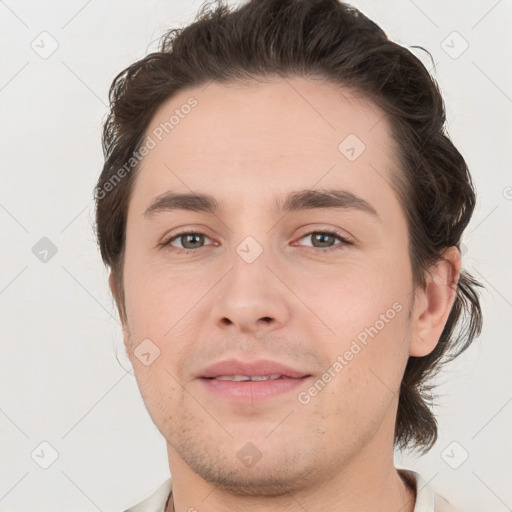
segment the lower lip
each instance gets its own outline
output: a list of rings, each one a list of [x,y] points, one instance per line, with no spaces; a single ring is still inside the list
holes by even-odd
[[[219,397],[234,403],[249,404],[266,400],[296,390],[303,385],[309,376],[300,378],[283,378],[261,381],[231,381],[215,379],[209,379],[203,378],[199,379],[209,392]]]

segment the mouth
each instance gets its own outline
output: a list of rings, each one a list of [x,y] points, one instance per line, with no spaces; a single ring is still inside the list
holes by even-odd
[[[310,374],[309,373],[291,367],[278,361],[266,359],[252,360],[243,361],[243,360],[232,358],[219,361],[205,368],[196,374],[196,377],[211,379],[216,379],[237,381],[275,380],[283,378],[300,378]]]
[[[210,380],[220,380],[238,382],[258,381],[275,380],[285,378],[292,378],[286,376],[280,375],[276,375],[260,376],[256,375],[252,376],[238,375],[221,375],[223,376],[211,377],[203,377]]]
[[[232,404],[255,406],[253,405],[274,401],[278,399],[285,400],[290,400],[291,396],[295,399],[293,392],[295,392],[295,396],[305,384],[312,376],[310,375],[305,375],[301,377],[291,377],[276,374],[272,375],[246,376],[248,375],[220,375],[216,377],[203,377],[199,379],[203,387],[209,395],[209,399],[214,398]]]
[[[305,372],[275,360],[266,359],[246,360],[232,358],[219,361],[205,368],[195,376],[208,395],[208,399],[214,398],[230,403],[255,405],[254,404],[279,398],[290,400],[293,391],[304,385],[307,380],[313,376],[309,373]]]

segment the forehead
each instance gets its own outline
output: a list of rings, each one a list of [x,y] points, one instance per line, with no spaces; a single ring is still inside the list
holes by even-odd
[[[389,176],[396,164],[395,149],[386,116],[373,102],[356,93],[324,81],[298,78],[287,78],[259,82],[225,84],[211,83],[205,86],[181,90],[161,105],[146,130],[146,136],[152,139],[153,146],[141,162],[134,191],[134,200],[149,200],[171,189],[186,192],[201,190],[240,205],[255,199],[257,190],[277,196],[298,188],[335,187],[343,186],[351,190],[364,188],[367,196],[382,195],[384,186],[391,193]]]

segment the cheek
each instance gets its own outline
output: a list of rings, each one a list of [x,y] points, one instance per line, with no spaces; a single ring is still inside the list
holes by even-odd
[[[130,333],[130,342],[134,370],[142,395],[150,408],[157,410],[161,404],[161,398],[165,396],[165,400],[178,400],[182,389],[181,385],[189,375],[183,376],[181,372],[192,355],[201,349],[198,345],[200,341],[197,330],[204,322],[197,322],[197,313],[201,299],[207,290],[219,279],[210,273],[208,277],[211,282],[182,270],[166,269],[156,265],[136,263],[134,259],[125,263],[125,301]]]
[[[175,327],[181,319],[192,312],[194,305],[200,301],[206,290],[212,287],[215,281],[211,273],[207,276],[184,268],[178,269],[164,266],[160,263],[146,262],[142,259],[137,262],[135,258],[126,262],[125,271],[125,298],[127,315],[130,320],[130,325],[137,328],[139,332],[161,339],[175,331]]]
[[[361,338],[365,337],[365,332],[375,326],[379,332],[389,332],[394,329],[401,330],[403,313],[411,298],[411,293],[408,269],[400,269],[394,264],[385,265],[379,260],[367,265],[357,264],[344,266],[329,275],[315,275],[313,279],[295,281],[294,289],[300,297],[304,297],[306,303],[312,311],[317,312],[319,316],[332,331],[331,334],[341,339],[351,339],[361,333]]]
[[[299,294],[308,297],[308,306],[317,313],[329,330],[318,341],[318,350],[324,351],[331,366],[330,373],[336,375],[326,387],[333,393],[332,402],[342,409],[352,402],[357,409],[374,400],[385,401],[393,398],[393,393],[398,392],[408,355],[409,321],[407,317],[411,299],[409,273],[394,267],[393,262],[385,266],[381,263],[370,266],[352,266],[349,273],[340,272],[336,279],[316,280],[316,286],[303,286]],[[308,329],[306,320],[303,329]]]
[[[379,319],[375,322],[374,315],[366,314],[367,322],[360,313],[357,320],[361,325],[352,325],[345,330],[342,324],[335,330],[338,334],[335,342],[322,347],[328,352],[329,366],[320,377],[323,382],[328,381],[324,386],[317,386],[322,391],[312,391],[318,395],[310,400],[313,408],[321,418],[330,418],[330,433],[333,437],[333,442],[339,442],[338,436],[340,429],[344,431],[347,439],[355,439],[374,433],[379,428],[384,417],[389,414],[393,415],[393,407],[397,404],[401,382],[408,356],[407,345],[404,341],[407,324],[406,309],[394,302],[395,307],[381,310],[388,322]],[[376,304],[367,304],[368,308],[375,307],[376,311],[380,311]]]
[[[134,372],[138,387],[146,408],[154,423],[165,437],[168,424],[174,419],[177,412],[181,409],[180,404],[182,404],[184,397],[183,387],[179,384],[174,369],[165,363],[165,356],[163,354],[149,366],[144,365],[137,360],[133,361]]]

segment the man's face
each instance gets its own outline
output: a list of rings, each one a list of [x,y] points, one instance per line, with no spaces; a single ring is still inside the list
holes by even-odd
[[[152,419],[167,441],[171,458],[182,461],[203,479],[234,489],[278,489],[280,485],[299,485],[314,475],[327,477],[354,457],[379,446],[389,450],[392,443],[399,386],[409,354],[409,310],[413,296],[406,220],[389,178],[398,171],[398,162],[386,119],[373,104],[327,84],[297,78],[250,86],[210,84],[206,89],[196,88],[182,91],[161,106],[146,133],[157,143],[144,158],[131,196],[127,221],[124,279],[127,319],[125,341],[142,395]],[[246,361],[266,359],[282,363],[309,377],[282,382],[215,382],[200,377],[207,366],[231,358]],[[329,189],[349,192],[369,203],[370,209],[355,206],[278,210],[287,195],[299,191],[323,192]],[[214,212],[158,209],[144,215],[156,198],[166,193],[213,195],[218,205]],[[182,113],[171,132],[162,134],[162,126],[178,109]],[[194,108],[182,108],[192,96],[198,102]],[[185,230],[198,234],[178,237]],[[348,244],[328,232],[336,231]]]

